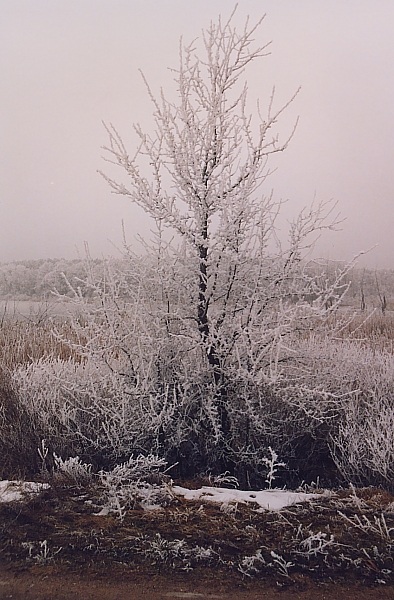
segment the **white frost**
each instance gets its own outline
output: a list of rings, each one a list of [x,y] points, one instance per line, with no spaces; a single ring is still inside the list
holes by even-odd
[[[37,493],[44,489],[51,487],[48,484],[32,482],[12,481],[4,480],[0,482],[0,502],[2,503],[23,500],[28,494],[32,494]]]
[[[190,500],[200,500],[213,502],[217,502],[222,504],[237,503],[255,503],[259,505],[261,510],[277,511],[291,505],[308,501],[317,498],[321,498],[321,494],[315,494],[282,490],[245,491],[223,488],[219,488],[204,486],[197,490],[191,490],[178,486],[173,486],[172,491],[177,495]]]
[[[253,503],[258,505],[260,511],[264,510],[277,511],[294,504],[305,502],[318,498],[321,498],[321,494],[316,494],[275,489],[259,491],[245,491],[226,488],[220,488],[205,486],[197,490],[193,490],[178,486],[172,486],[171,491],[177,496],[181,496],[188,500],[197,500],[213,502],[222,504],[241,503]],[[37,493],[50,487],[48,484],[32,482],[12,481],[5,480],[0,482],[0,503],[24,500],[27,495]],[[99,514],[106,514],[103,509]]]

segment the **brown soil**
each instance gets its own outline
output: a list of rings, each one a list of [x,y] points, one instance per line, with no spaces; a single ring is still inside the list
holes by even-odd
[[[223,513],[217,505],[178,500],[164,509],[156,511],[129,510],[122,522],[114,516],[97,516],[97,491],[67,486],[51,488],[29,502],[0,505],[0,599],[119,600],[140,599],[155,600],[176,598],[238,600],[313,600],[335,599],[340,600],[394,600],[394,560],[392,555],[394,531],[394,496],[382,491],[370,489],[358,491],[358,500],[349,492],[343,492],[333,499],[322,497],[321,501],[292,507],[279,513],[257,513],[239,505],[233,514]],[[303,540],[309,532],[323,532],[328,540],[332,534],[336,543],[326,552],[317,552],[297,559],[300,546],[297,535]],[[364,516],[373,524],[384,516],[389,538],[351,526]],[[243,558],[255,555],[260,548],[267,561],[258,564],[253,578],[240,573],[239,566]],[[272,551],[293,563],[285,575],[270,559]],[[196,547],[210,550],[209,556],[201,558],[194,553]],[[339,510],[347,519],[339,516]]]
[[[25,572],[0,569],[0,600],[83,600],[170,600],[174,599],[209,600],[348,600],[394,600],[394,587],[369,587],[355,583],[348,585],[328,582],[317,583],[306,578],[287,587],[275,586],[271,583],[255,581],[237,582],[213,575],[209,578],[194,573],[183,576],[176,574],[165,576],[154,574],[124,574],[122,578],[107,573],[99,577],[86,573],[78,574],[66,572],[48,567],[37,569],[31,569]]]

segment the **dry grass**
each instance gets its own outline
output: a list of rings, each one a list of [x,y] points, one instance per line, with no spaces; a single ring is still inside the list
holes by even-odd
[[[49,319],[38,323],[31,320],[24,321],[10,319],[3,321],[0,327],[0,367],[11,370],[20,365],[29,364],[42,358],[52,358],[66,360],[72,358],[77,361],[79,359],[69,347],[53,334],[53,324]],[[386,350],[394,353],[394,312],[388,312],[384,315],[380,312],[376,312],[369,316],[364,313],[357,314],[340,331],[341,337],[359,340],[376,350]],[[75,332],[68,321],[56,324],[57,329],[63,338],[71,340],[75,338]],[[339,319],[344,319],[340,312],[332,317],[331,325],[338,325]]]
[[[43,358],[48,358],[52,357],[56,359],[68,360],[70,358],[78,359],[70,348],[53,334],[52,327],[52,323],[49,321],[38,324],[30,321],[6,320],[0,329],[0,368],[11,370],[21,365],[25,365]],[[69,323],[65,322],[57,326],[60,333],[68,339],[73,339],[73,332]]]
[[[99,491],[95,486],[82,488],[52,484],[51,488],[26,503],[0,504],[0,554],[4,564],[25,569],[30,565],[72,566],[75,571],[94,567],[96,574],[114,572],[119,576],[144,568],[149,568],[150,578],[160,571],[176,573],[195,572],[198,578],[209,573],[216,578],[238,578],[238,585],[242,580],[255,578],[273,583],[277,588],[277,597],[281,597],[280,587],[304,582],[304,578],[330,581],[334,578],[373,584],[377,581],[386,586],[393,583],[392,559],[394,516],[392,509],[394,497],[379,490],[349,490],[337,495],[323,495],[312,502],[292,506],[279,512],[258,512],[241,504],[227,505],[180,500],[174,497],[171,503],[160,510],[143,511],[139,506],[125,510],[124,519],[98,513]],[[47,552],[42,551],[45,538]],[[383,593],[376,589],[376,598]],[[381,529],[377,526],[383,523],[385,527]],[[327,597],[320,593],[316,597]]]
[[[385,350],[390,352],[394,352],[394,312],[386,312],[386,314],[377,311],[369,315],[365,313],[358,313],[351,319],[341,331],[341,337],[360,341],[370,348],[378,350]],[[343,316],[335,316],[334,319],[337,320]]]

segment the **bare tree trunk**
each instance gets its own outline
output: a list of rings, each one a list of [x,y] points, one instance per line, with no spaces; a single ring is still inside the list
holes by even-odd
[[[212,370],[213,381],[215,388],[214,394],[219,416],[221,430],[224,440],[229,441],[230,435],[230,423],[227,404],[228,402],[228,386],[223,373],[222,369],[220,353],[211,332],[208,313],[209,305],[209,300],[207,297],[207,278],[208,274],[207,265],[208,251],[206,245],[199,245],[199,278],[198,301],[198,310],[197,315],[198,323],[198,327],[206,353],[208,363]]]

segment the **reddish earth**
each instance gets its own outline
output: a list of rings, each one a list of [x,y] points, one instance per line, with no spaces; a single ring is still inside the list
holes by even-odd
[[[394,600],[394,587],[369,587],[355,583],[348,585],[327,582],[318,584],[305,578],[286,587],[280,587],[264,582],[253,581],[241,582],[229,581],[222,577],[216,578],[208,578],[189,574],[183,577],[173,573],[169,576],[151,575],[122,576],[121,581],[118,576],[111,576],[109,572],[104,577],[90,576],[86,574],[80,575],[54,570],[48,567],[42,567],[23,572],[15,572],[9,569],[0,569],[0,600],[136,600],[169,600],[173,599],[208,600],[367,600]]]

